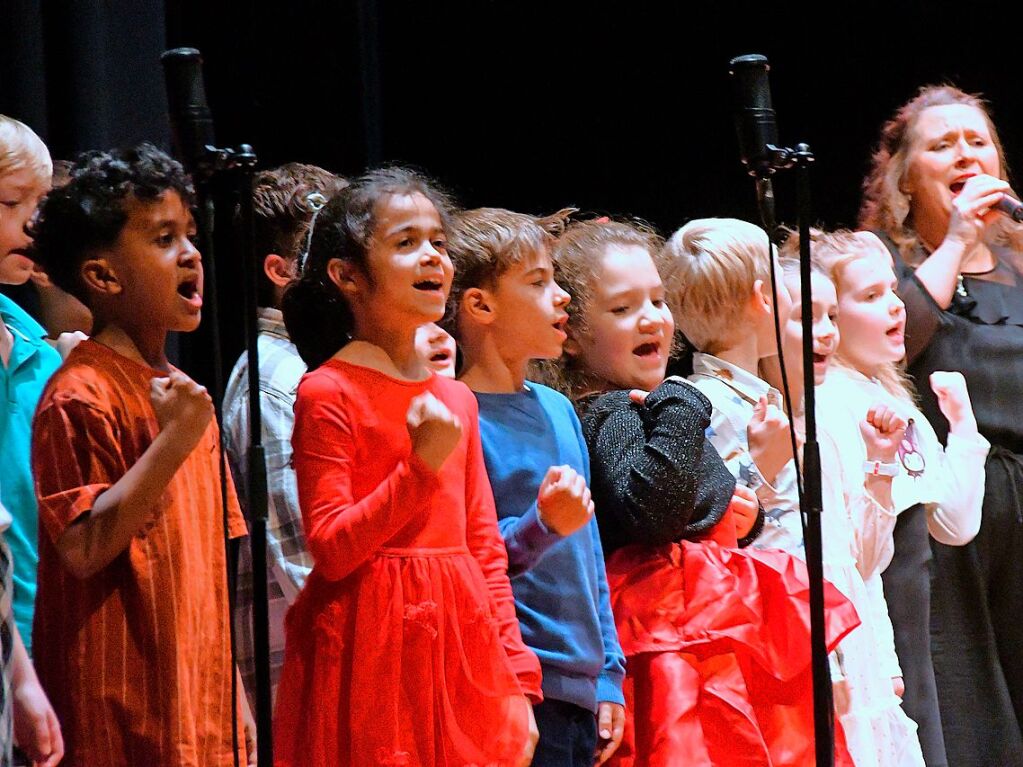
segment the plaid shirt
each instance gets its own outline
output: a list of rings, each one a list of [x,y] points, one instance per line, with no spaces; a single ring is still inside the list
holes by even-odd
[[[258,350],[259,354],[262,434],[267,466],[268,510],[267,528],[271,671],[272,686],[275,693],[284,655],[284,615],[303,586],[314,562],[306,546],[294,472],[291,466],[291,438],[294,422],[294,406],[298,384],[306,368],[287,334],[280,310],[260,308]],[[247,357],[244,353],[233,368],[227,387],[223,410],[223,439],[242,505],[248,514],[246,489],[249,430],[248,405],[249,401]],[[254,700],[255,665],[252,626],[252,563],[250,547],[243,543],[240,554],[236,617],[237,659],[250,700]]]

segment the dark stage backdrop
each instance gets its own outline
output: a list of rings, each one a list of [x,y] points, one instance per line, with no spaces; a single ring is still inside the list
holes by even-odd
[[[84,0],[57,2],[4,0],[0,16],[0,110],[27,120],[50,140],[58,157],[76,149],[147,138],[166,144],[166,116],[157,58],[163,46],[194,45],[205,55],[208,94],[222,144],[253,143],[264,166],[300,159],[348,175],[381,161],[417,164],[450,186],[466,205],[498,205],[541,214],[569,204],[605,213],[643,217],[667,234],[692,217],[723,214],[755,219],[752,187],[739,164],[729,108],[727,60],[741,53],[760,52],[770,56],[772,86],[783,142],[807,141],[817,154],[814,197],[819,220],[829,225],[854,224],[862,176],[881,122],[920,85],[946,80],[989,96],[1011,161],[1023,155],[1023,104],[1018,91],[1014,17],[948,0],[877,3],[676,3],[386,2],[382,0],[286,0],[277,4],[244,0]],[[238,268],[222,246],[218,252],[224,297],[225,355],[232,360],[241,349]],[[208,337],[199,335],[183,343],[186,370],[209,381]],[[776,182],[781,218],[792,220],[795,193],[791,179]]]

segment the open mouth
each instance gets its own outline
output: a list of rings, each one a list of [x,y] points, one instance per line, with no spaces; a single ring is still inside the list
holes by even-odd
[[[900,323],[886,331],[887,336],[892,339],[902,339],[904,326]]]
[[[660,353],[660,349],[659,344],[652,342],[648,342],[638,346],[633,350],[633,354],[639,357],[644,358],[658,357]]]
[[[828,360],[830,356],[829,354],[823,354],[814,352],[813,355],[813,360],[814,364],[825,364]]]
[[[184,299],[190,303],[197,306],[201,306],[202,302],[202,298],[199,287],[199,278],[197,276],[185,280],[180,283],[177,288],[178,294]]]
[[[568,317],[567,315],[560,318],[551,325],[551,326],[562,333],[566,333],[566,329],[568,321]]]
[[[440,350],[434,353],[429,357],[430,361],[436,364],[445,364],[450,360],[451,356],[450,352],[446,350]]]
[[[443,282],[439,279],[434,279],[424,279],[412,284],[415,289],[427,292],[434,291],[441,291],[443,288]]]
[[[972,174],[958,178],[949,185],[949,189],[954,197],[961,193],[966,183],[972,176]]]

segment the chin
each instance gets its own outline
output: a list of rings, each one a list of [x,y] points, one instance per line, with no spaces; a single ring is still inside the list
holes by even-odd
[[[194,316],[176,323],[172,330],[179,332],[193,332],[198,329],[201,323],[201,313]]]

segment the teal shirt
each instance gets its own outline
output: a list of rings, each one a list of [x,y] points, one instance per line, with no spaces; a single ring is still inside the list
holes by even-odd
[[[4,404],[0,412],[0,454],[2,461],[0,472],[0,500],[12,516],[12,524],[4,535],[12,554],[14,587],[13,610],[16,623],[27,649],[31,652],[31,633],[36,589],[38,557],[38,512],[31,467],[31,425],[38,401],[49,378],[61,364],[61,357],[45,340],[46,332],[38,323],[6,296],[0,295],[0,317],[13,337],[13,346],[7,366],[0,365],[0,385],[4,394]]]

